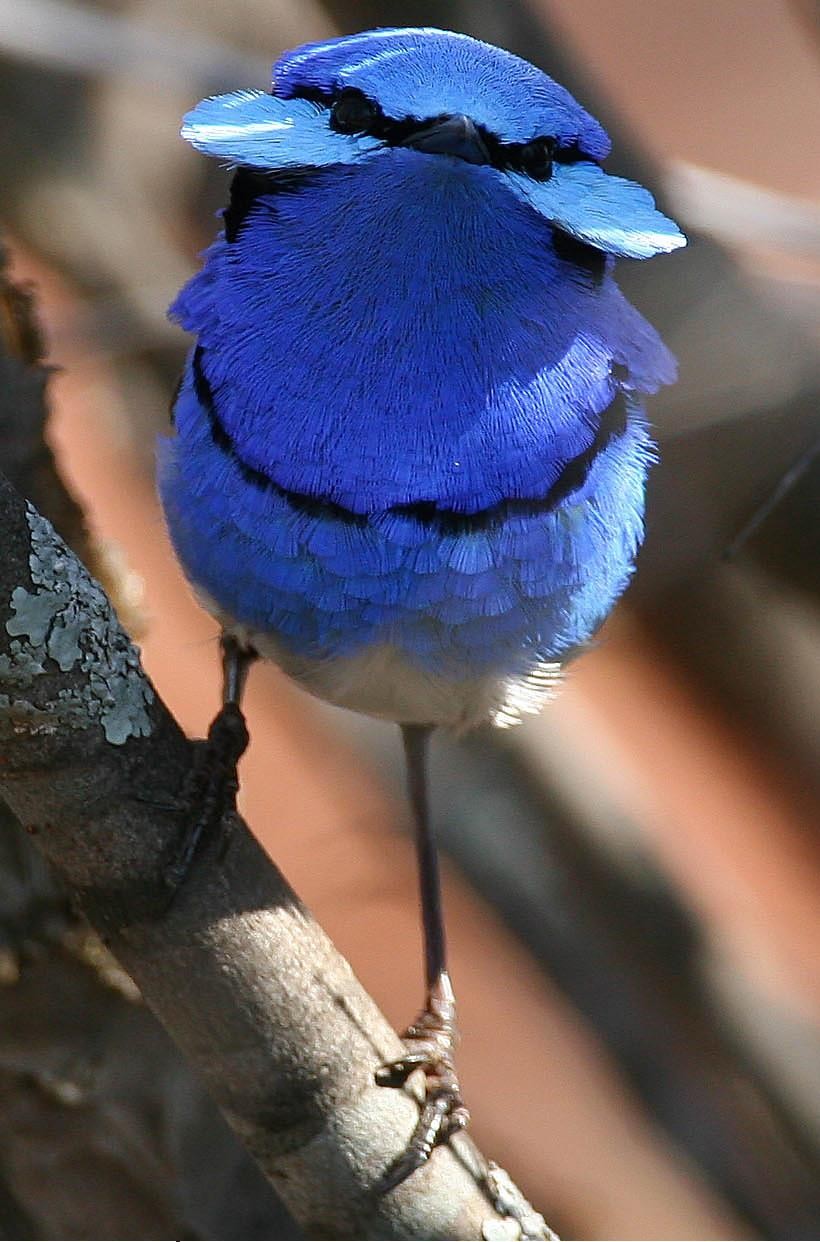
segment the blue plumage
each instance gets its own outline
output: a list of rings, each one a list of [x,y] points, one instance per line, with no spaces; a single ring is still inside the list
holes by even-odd
[[[389,118],[429,118],[463,112],[505,142],[526,142],[539,135],[551,135],[567,146],[575,144],[593,160],[607,157],[611,144],[602,126],[583,109],[566,90],[533,65],[508,52],[459,33],[431,29],[400,28],[377,30],[305,45],[283,55],[273,69],[274,94],[286,100],[312,91],[327,96],[352,87],[377,100]]]
[[[405,1153],[381,1183],[382,1192],[404,1179],[468,1120],[453,1061],[455,1001],[447,970],[437,866],[426,806],[423,747],[431,726],[469,727],[490,717],[505,725],[541,704],[558,663],[586,643],[627,583],[642,535],[645,474],[654,453],[642,413],[641,398],[674,378],[674,362],[654,331],[622,296],[612,275],[616,256],[646,258],[684,243],[644,189],[602,171],[610,142],[598,123],[546,74],[506,52],[447,31],[381,30],[295,49],[274,66],[272,95],[246,91],[205,101],[186,117],[183,133],[197,148],[237,166],[222,234],[171,310],[195,338],[174,406],[175,436],[161,445],[160,489],[176,551],[201,597],[228,633],[224,708],[208,735],[217,773],[233,774],[219,738],[236,739],[243,649],[271,657],[311,691],[333,702],[402,723],[420,866],[426,993],[425,1008],[404,1034],[410,1054],[379,1070],[377,1082],[396,1087],[418,1066],[426,1075],[427,1095]]]
[[[362,655],[389,649],[394,676],[436,685],[424,723],[472,721],[502,701],[504,684],[586,642],[627,582],[641,537],[644,478],[652,453],[639,398],[674,378],[674,362],[656,334],[621,294],[613,278],[613,256],[649,257],[684,243],[646,191],[599,168],[610,144],[599,124],[544,73],[506,52],[446,31],[376,31],[294,50],[274,67],[274,95],[244,92],[205,101],[186,117],[183,133],[196,147],[238,166],[223,236],[207,252],[203,268],[181,293],[171,312],[196,338],[175,408],[176,436],[162,448],[160,486],[174,543],[191,579],[223,622],[233,623],[324,697],[402,719],[417,719],[423,694],[353,685],[374,674]],[[480,684],[483,695],[467,709],[454,692],[451,720],[441,705],[440,688]]]
[[[432,672],[457,681],[498,670],[523,674],[535,654],[555,656],[586,639],[623,587],[640,538],[643,472],[651,454],[643,422],[633,413],[628,431],[596,459],[582,488],[550,512],[503,507],[479,529],[462,528],[382,511],[357,520],[305,507],[281,490],[250,484],[238,460],[215,442],[188,368],[176,409],[177,441],[166,441],[161,464],[167,514],[179,554],[198,587],[251,630],[286,636],[288,648],[302,657],[344,656],[388,640]]]

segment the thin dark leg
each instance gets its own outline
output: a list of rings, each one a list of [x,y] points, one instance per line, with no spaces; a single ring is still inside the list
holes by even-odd
[[[438,852],[430,824],[427,774],[427,753],[431,727],[418,725],[401,725],[405,753],[408,794],[413,813],[420,888],[425,961],[425,975],[428,991],[432,990],[446,970],[446,943],[442,904]]]
[[[202,743],[182,797],[182,802],[190,817],[171,862],[165,869],[164,878],[173,898],[189,874],[194,860],[204,840],[220,828],[225,810],[235,806],[238,784],[237,765],[248,744],[248,735],[240,704],[249,668],[256,658],[256,653],[241,646],[233,637],[223,634],[221,640],[223,680],[222,693],[223,705],[211,724],[206,742]]]
[[[469,1115],[462,1102],[453,1059],[456,1038],[454,994],[446,967],[446,945],[437,850],[430,823],[427,788],[426,757],[431,728],[419,725],[402,725],[409,798],[413,812],[420,887],[427,995],[424,1009],[403,1034],[407,1049],[404,1057],[380,1068],[375,1078],[381,1086],[401,1086],[415,1069],[423,1069],[426,1080],[426,1095],[419,1119],[406,1150],[381,1184],[383,1193],[392,1189],[428,1160],[434,1148],[468,1123]]]
[[[222,656],[223,686],[222,705],[232,704],[240,708],[249,669],[257,657],[256,652],[251,649],[241,647],[234,637],[222,633],[220,641]]]

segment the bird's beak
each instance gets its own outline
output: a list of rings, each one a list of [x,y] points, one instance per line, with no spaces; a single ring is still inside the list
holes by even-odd
[[[478,129],[470,118],[462,114],[457,114],[422,125],[400,144],[425,153],[447,155],[459,158],[473,164],[484,164],[490,162],[490,155]]]

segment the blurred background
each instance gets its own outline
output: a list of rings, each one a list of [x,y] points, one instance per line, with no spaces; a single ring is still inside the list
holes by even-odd
[[[679,357],[681,381],[650,404],[662,458],[651,479],[647,539],[636,580],[593,650],[570,670],[558,701],[518,729],[435,741],[433,803],[446,858],[446,904],[462,1037],[460,1070],[478,1144],[507,1169],[560,1233],[577,1238],[813,1238],[820,1232],[820,740],[820,477],[817,345],[820,302],[820,10],[813,0],[486,0],[441,3],[313,0],[0,0],[0,228],[15,280],[32,282],[52,364],[48,434],[60,471],[86,512],[98,563],[117,579],[122,616],[140,641],[147,670],[187,731],[202,736],[219,700],[215,625],[196,607],[171,555],[153,491],[153,454],[187,343],[164,312],[216,230],[230,175],[178,140],[179,116],[205,93],[268,85],[271,60],[292,44],[373,25],[440,25],[494,41],[540,64],[606,124],[615,143],[608,167],[647,183],[691,237],[689,248],[648,264],[619,264],[619,283]],[[197,1087],[178,1066],[125,1092],[122,1067],[158,1053],[123,983],[106,1009],[77,1011],[77,986],[48,982],[55,958],[44,912],[62,901],[18,844],[6,849],[0,984],[0,1234],[4,1237],[162,1237],[258,1237],[293,1237],[248,1169],[222,1184],[229,1135],[203,1149]],[[252,736],[239,804],[265,845],[397,1027],[416,1012],[422,987],[415,876],[395,729],[322,707],[269,668],[254,669],[247,702]],[[253,1221],[224,1208],[239,1184]],[[20,1035],[21,1012],[40,1013],[41,1026]],[[30,895],[10,910],[11,874]]]

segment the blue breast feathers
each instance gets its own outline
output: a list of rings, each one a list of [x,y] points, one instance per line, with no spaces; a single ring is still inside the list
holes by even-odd
[[[506,499],[543,496],[564,462],[586,447],[617,388],[612,369],[628,372],[628,387],[648,393],[674,376],[674,362],[652,328],[622,297],[601,254],[565,247],[543,219],[509,192],[496,171],[401,149],[373,157],[365,167],[335,166],[294,185],[260,182],[247,203],[244,220],[208,252],[203,270],[185,288],[172,311],[203,345],[203,365],[222,422],[244,460],[287,489],[330,500],[362,514],[423,500],[466,513]]]
[[[348,655],[378,643],[392,643],[423,669],[457,680],[493,672],[505,677],[525,673],[537,659],[554,659],[587,640],[627,582],[642,532],[643,482],[652,451],[639,409],[630,398],[616,397],[608,431],[591,452],[578,458],[552,503],[502,505],[479,518],[444,518],[427,509],[357,515],[288,494],[244,468],[215,423],[201,381],[197,384],[192,354],[176,405],[176,437],[161,444],[160,488],[176,550],[192,582],[247,627],[275,635],[293,653],[319,660]]]
[[[172,537],[191,580],[227,614],[299,655],[322,662],[388,643],[417,665],[455,681],[489,673],[508,679],[586,642],[628,580],[641,536],[645,472],[652,454],[639,399],[675,377],[674,361],[652,328],[622,296],[612,276],[616,257],[647,258],[685,243],[643,188],[603,172],[610,141],[596,120],[546,74],[507,52],[447,31],[379,30],[297,48],[274,66],[274,94],[246,91],[204,101],[186,117],[183,133],[197,148],[237,166],[223,233],[171,310],[196,339],[175,407],[177,436],[162,449],[161,489]]]

